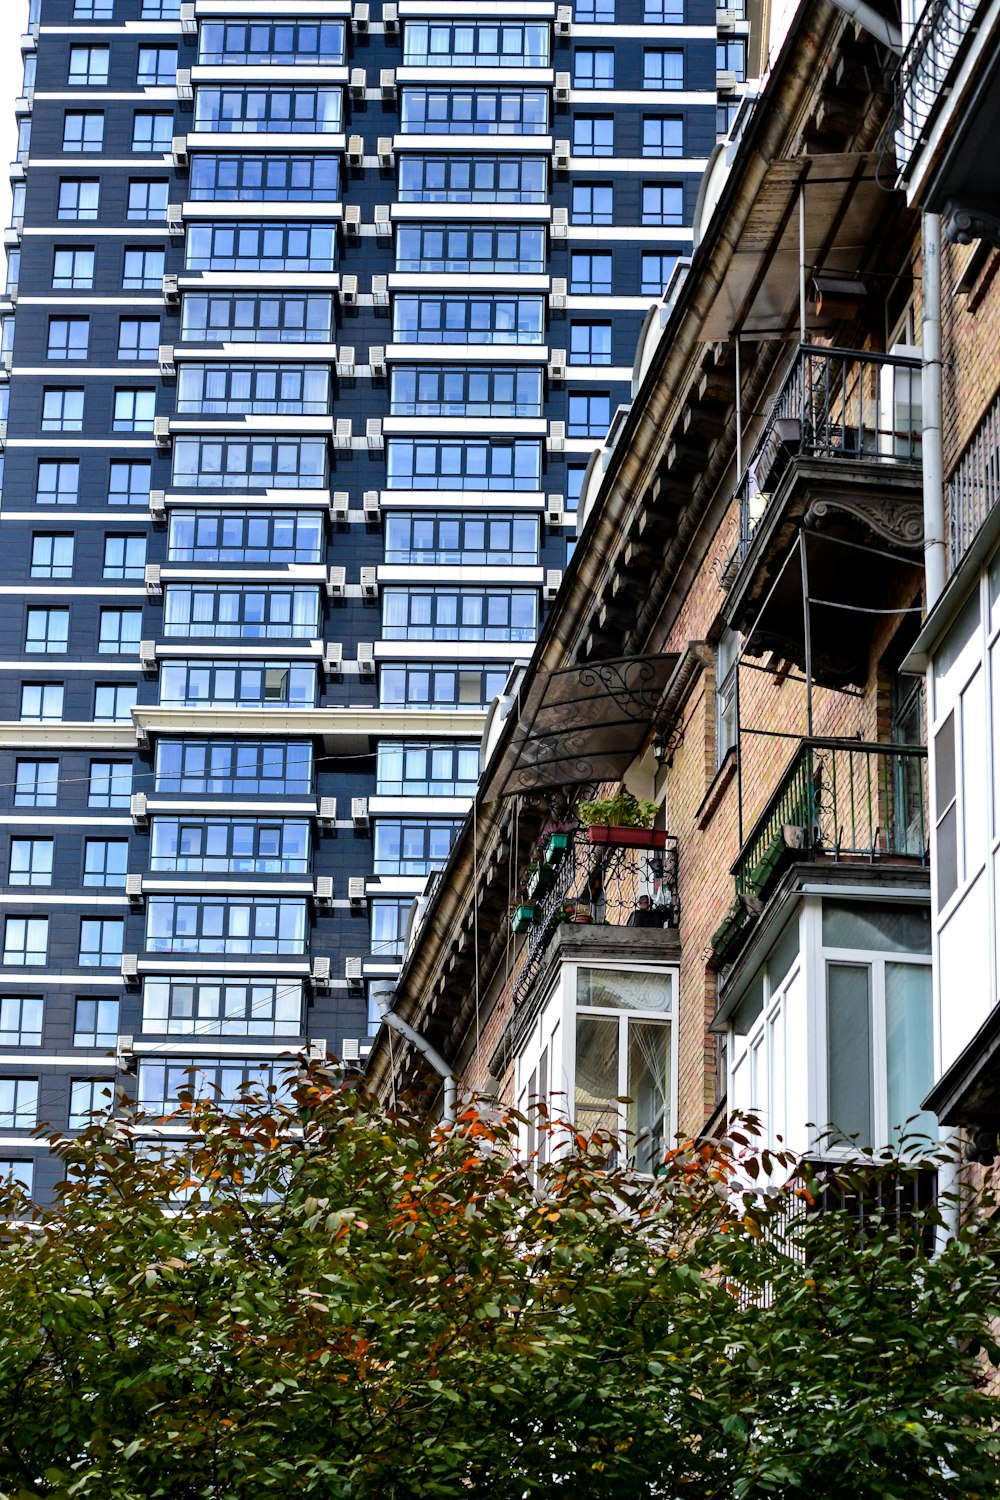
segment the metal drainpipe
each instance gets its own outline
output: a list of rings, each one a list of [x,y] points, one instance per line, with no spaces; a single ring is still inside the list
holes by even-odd
[[[922,466],[926,609],[930,612],[946,585],[945,514],[943,480],[942,419],[941,252],[941,217],[925,211],[922,215],[923,303],[921,336],[922,354]],[[939,1249],[959,1232],[961,1175],[959,1151],[960,1133],[952,1129],[941,1130],[942,1142],[952,1147],[955,1154],[938,1172],[938,1191],[943,1223],[939,1232]],[[950,1202],[940,1203],[941,1195],[947,1195]]]
[[[445,1124],[455,1124],[457,1103],[457,1082],[451,1069],[437,1050],[411,1026],[391,1009],[376,991],[376,997],[382,1020],[406,1039],[427,1061],[443,1080],[443,1102],[442,1119]]]
[[[922,351],[922,464],[926,603],[928,613],[944,589],[946,578],[946,562],[942,438],[941,274],[941,221],[938,215],[923,212],[922,217],[923,280]]]

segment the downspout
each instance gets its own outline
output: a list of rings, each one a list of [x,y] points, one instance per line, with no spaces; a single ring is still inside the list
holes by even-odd
[[[922,345],[922,464],[926,607],[929,613],[945,588],[946,562],[942,438],[941,223],[939,215],[923,212],[922,217],[923,284]]]
[[[923,303],[921,336],[922,352],[922,465],[926,608],[929,614],[945,587],[946,562],[942,435],[941,218],[926,211],[922,213]],[[939,1251],[959,1232],[961,1216],[960,1199],[961,1186],[959,1133],[953,1129],[942,1129],[942,1142],[951,1148],[948,1159],[938,1170],[938,1202],[942,1221],[938,1233]]]
[[[432,1044],[392,1010],[386,998],[376,990],[376,999],[382,1021],[405,1038],[426,1060],[443,1081],[443,1104],[442,1119],[445,1124],[455,1124],[457,1100],[457,1083],[452,1070]]]

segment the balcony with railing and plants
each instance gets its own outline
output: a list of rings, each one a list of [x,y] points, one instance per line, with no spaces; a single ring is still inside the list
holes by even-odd
[[[801,344],[776,395],[738,486],[739,538],[727,571],[730,622],[745,634],[750,655],[772,650],[829,685],[862,684],[866,678],[871,620],[855,608],[894,589],[897,573],[913,573],[922,557],[920,359],[901,354],[880,354]],[[811,633],[804,623],[811,603],[827,607],[814,610]]]
[[[527,934],[514,976],[515,1003],[522,1003],[540,974],[550,950],[566,929],[573,929],[574,947],[615,944],[622,958],[641,949],[644,954],[675,943],[679,909],[677,878],[677,840],[665,831],[651,828],[653,806],[622,790],[613,798],[582,802],[575,808],[580,821],[545,829],[529,864],[520,872],[518,898],[510,913],[513,932]]]
[[[802,863],[851,864],[855,869],[892,863],[926,868],[929,857],[929,823],[926,786],[926,747],[815,738],[803,740],[748,835],[732,868],[736,894],[724,920],[711,939],[716,958],[726,962],[735,954],[789,866]]]

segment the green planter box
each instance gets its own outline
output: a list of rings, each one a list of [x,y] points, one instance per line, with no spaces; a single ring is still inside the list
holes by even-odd
[[[533,924],[536,912],[535,906],[530,903],[522,903],[516,907],[511,920],[512,930],[516,933],[526,932]]]
[[[737,901],[730,910],[711,938],[711,947],[718,958],[724,958],[734,944],[747,922],[748,914],[742,902]]]
[[[526,888],[528,896],[533,899],[538,895],[542,893],[552,884],[554,877],[554,872],[550,867],[543,865],[530,874],[526,883]]]
[[[557,864],[568,850],[570,841],[570,834],[566,832],[553,832],[549,837],[545,847],[544,858],[547,865],[553,866]]]

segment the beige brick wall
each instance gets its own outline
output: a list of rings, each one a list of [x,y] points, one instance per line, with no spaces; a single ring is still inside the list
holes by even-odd
[[[697,1133],[716,1104],[716,1040],[706,1031],[717,1004],[717,978],[709,942],[734,898],[735,888],[730,869],[739,852],[739,789],[742,781],[743,827],[745,836],[771,796],[796,748],[796,739],[748,733],[741,734],[739,777],[733,755],[716,770],[715,674],[711,668],[703,671],[682,713],[683,737],[666,777],[669,829],[679,839],[679,881],[682,907],[679,1049],[678,1123],[684,1133]],[[861,696],[813,688],[813,730],[818,737],[889,738],[889,692],[877,666],[903,616],[887,615],[875,629],[870,678]],[[797,668],[791,675],[753,669],[765,664],[758,659],[740,670],[740,717],[742,726],[776,729],[795,738],[806,734],[806,691]],[[682,651],[689,641],[710,638],[720,632],[725,595],[712,560],[723,553],[734,532],[734,505],[694,581],[665,646],[667,650]],[[896,599],[879,601],[880,607],[919,601],[919,576],[917,572],[899,588]]]

